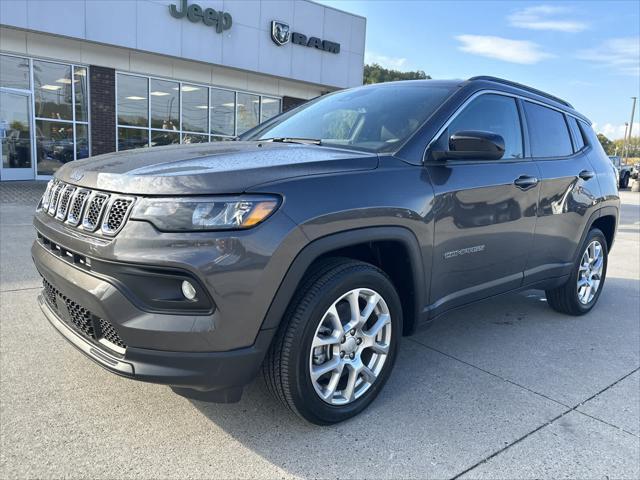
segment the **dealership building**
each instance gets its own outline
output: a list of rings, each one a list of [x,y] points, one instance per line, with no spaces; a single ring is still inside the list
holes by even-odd
[[[217,141],[232,138],[286,109],[327,92],[362,84],[366,23],[365,18],[304,0],[0,0],[0,137],[2,141],[0,180],[48,179],[61,165],[73,160],[115,151],[171,144]]]

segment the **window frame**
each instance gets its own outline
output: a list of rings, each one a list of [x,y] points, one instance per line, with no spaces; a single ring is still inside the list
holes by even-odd
[[[569,158],[576,154],[575,145],[572,130],[567,119],[568,115],[567,112],[557,109],[552,108],[549,106],[540,102],[529,102],[531,103],[555,111],[560,114],[564,123],[568,136],[571,149],[571,153],[564,155],[542,156],[533,156],[531,149],[529,152],[531,158],[537,161],[556,160]],[[529,101],[529,99],[523,100],[523,110],[528,126],[530,122],[530,120],[525,109],[524,102]],[[531,144],[531,132],[529,126],[528,127],[529,141]]]
[[[77,132],[76,125],[80,124],[85,126],[87,130],[87,140],[88,158],[92,156],[91,119],[90,70],[90,66],[85,64],[19,54],[4,51],[0,51],[0,55],[17,58],[27,59],[29,63],[29,75],[30,89],[19,89],[8,87],[1,87],[4,91],[27,93],[30,95],[30,121],[32,148],[32,164],[33,178],[36,180],[48,180],[52,178],[54,174],[40,174],[38,169],[37,134],[37,121],[59,122],[60,123],[71,124],[73,132],[73,142],[74,146],[73,150],[74,160],[78,160],[77,155]],[[43,62],[66,66],[71,68],[72,91],[71,96],[72,115],[71,120],[44,118],[36,116],[36,111],[34,67],[34,62]],[[76,120],[76,95],[75,82],[73,82],[73,78],[76,68],[82,68],[86,70],[86,83],[87,121]]]
[[[455,110],[436,132],[427,144],[423,152],[422,165],[433,163],[433,161],[428,160],[428,153],[432,147],[451,123],[464,109],[468,104],[481,95],[494,94],[515,98],[517,102],[520,115],[522,131],[523,132],[524,158],[520,159],[505,159],[485,161],[478,161],[478,163],[511,163],[521,161],[544,160],[553,160],[573,157],[576,153],[562,157],[535,157],[531,156],[529,129],[529,125],[525,114],[523,102],[526,101],[557,111],[563,115],[573,117],[579,122],[589,123],[584,118],[566,111],[562,109],[538,100],[519,94],[493,89],[484,89],[476,91],[472,94],[463,102]],[[564,119],[570,134],[569,125]],[[475,162],[463,161],[466,163],[477,163]]]
[[[179,144],[183,144],[186,135],[206,136],[211,143],[213,138],[231,139],[237,136],[238,121],[237,108],[238,94],[246,94],[258,96],[259,102],[258,121],[262,118],[262,98],[278,99],[280,107],[280,113],[282,113],[283,97],[278,95],[264,94],[247,90],[235,89],[214,85],[153,75],[148,75],[120,70],[116,70],[115,93],[115,127],[116,151],[120,151],[118,132],[119,128],[147,130],[147,148],[151,148],[151,137],[153,132],[178,132]],[[118,122],[118,83],[117,79],[120,74],[143,78],[147,80],[147,103],[148,121],[146,127],[122,125]],[[180,128],[176,130],[165,130],[151,127],[151,110],[150,85],[152,80],[176,82],[179,86],[179,101],[180,105],[179,112]],[[207,88],[208,101],[207,132],[194,132],[183,128],[182,112],[183,108],[183,85]],[[234,113],[233,135],[211,134],[211,112],[212,90],[221,90],[233,93],[234,101],[233,113]]]
[[[510,95],[500,95],[510,98],[512,98],[520,127],[521,147],[522,156],[517,158],[512,157],[502,158],[498,160],[484,160],[478,159],[477,161],[471,160],[461,160],[461,162],[468,163],[489,163],[504,162],[502,163],[525,161],[528,157],[528,130],[525,129],[525,122],[524,111],[518,98],[511,97]],[[442,129],[442,132],[433,143],[436,143],[448,129],[450,125],[474,103],[482,95],[478,95],[466,104],[463,109],[457,110],[453,117],[448,120],[446,128]],[[487,95],[495,95],[492,93],[487,93]],[[448,160],[451,161],[458,161],[456,160]]]

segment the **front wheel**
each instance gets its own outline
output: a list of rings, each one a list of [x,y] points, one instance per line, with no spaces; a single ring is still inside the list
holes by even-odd
[[[582,315],[590,311],[596,303],[602,291],[606,275],[608,260],[608,253],[607,242],[602,231],[594,227],[588,234],[581,248],[581,253],[567,282],[558,288],[546,291],[547,301],[552,308],[562,313],[573,315]]]
[[[397,338],[401,334],[402,324],[400,300],[394,287],[384,272],[371,264],[345,259],[330,259],[321,263],[303,281],[284,319],[279,333],[272,346],[263,366],[263,374],[270,391],[295,413],[310,422],[321,425],[333,424],[355,416],[369,405],[379,393],[392,370],[397,350]]]

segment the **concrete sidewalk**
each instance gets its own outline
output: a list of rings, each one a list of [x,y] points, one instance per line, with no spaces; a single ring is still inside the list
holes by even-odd
[[[495,299],[453,312],[429,329],[403,340],[395,371],[380,397],[359,417],[334,427],[320,428],[303,423],[270,398],[260,379],[250,386],[239,404],[221,405],[190,401],[173,394],[169,388],[122,379],[107,372],[79,354],[48,325],[35,303],[41,282],[30,260],[29,248],[34,235],[30,219],[43,185],[32,184],[21,190],[14,185],[0,184],[0,359],[0,477],[183,478],[309,478],[640,478],[640,194],[622,191],[624,205],[617,240],[610,259],[608,277],[598,307],[580,319],[557,314],[546,305],[543,292],[531,291]]]

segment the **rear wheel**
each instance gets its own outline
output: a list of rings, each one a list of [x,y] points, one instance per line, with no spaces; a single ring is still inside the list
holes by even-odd
[[[356,415],[368,406],[380,392],[393,367],[402,323],[400,301],[396,291],[386,275],[373,265],[346,259],[331,259],[322,263],[304,280],[283,321],[280,332],[264,362],[263,372],[267,385],[273,394],[294,412],[312,423],[324,425],[340,422]]]
[[[601,293],[606,276],[608,257],[607,243],[603,233],[595,227],[589,233],[582,246],[581,253],[567,282],[558,288],[546,291],[547,300],[550,306],[560,312],[572,315],[582,315],[590,311],[596,303]]]

